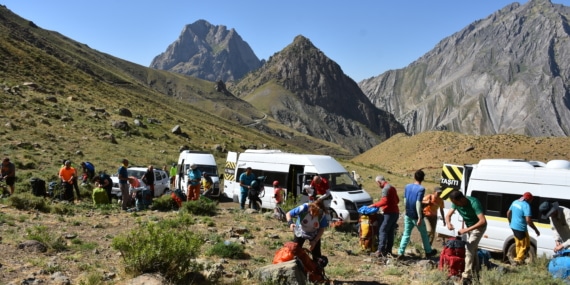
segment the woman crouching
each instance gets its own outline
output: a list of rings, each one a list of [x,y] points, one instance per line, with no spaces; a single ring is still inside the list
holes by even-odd
[[[294,233],[294,237],[293,242],[297,243],[301,249],[306,239],[310,241],[310,249],[313,261],[322,256],[321,251],[321,242],[320,240],[324,232],[325,228],[329,226],[329,223],[327,218],[327,214],[322,200],[318,200],[312,203],[305,203],[293,209],[286,213],[286,218],[290,228]],[[293,218],[297,218],[296,224],[293,219]]]

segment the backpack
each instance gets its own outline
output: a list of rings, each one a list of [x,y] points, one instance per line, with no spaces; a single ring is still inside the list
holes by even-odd
[[[187,197],[186,196],[180,189],[176,189],[175,191],[171,192],[171,197],[179,208],[183,207],[182,206],[182,202],[187,201]]]
[[[35,177],[30,179],[30,183],[32,187],[32,194],[36,196],[42,197],[46,196],[46,182],[43,180],[39,178],[35,178]]]
[[[95,172],[95,168],[93,164],[89,162],[84,162],[85,164],[86,169],[89,171],[94,173]]]
[[[379,219],[377,214],[367,215],[361,214],[359,218],[358,226],[359,240],[359,244],[362,250],[369,252],[374,252],[377,250],[378,242],[377,237],[379,229]]]
[[[548,262],[548,270],[551,275],[555,278],[563,279],[567,279],[570,275],[570,250],[566,249],[554,255],[552,259]]]
[[[109,198],[105,189],[100,187],[96,187],[98,188],[94,188],[92,192],[92,196],[94,205],[108,204],[109,202]]]
[[[466,242],[461,239],[461,237],[456,237],[447,239],[443,244],[443,248],[440,257],[438,269],[443,270],[447,269],[448,273],[448,277],[453,276],[457,276],[461,274],[465,269],[465,254],[466,250],[465,248]]]
[[[298,250],[298,244],[294,242],[290,241],[291,242],[286,242],[283,247],[282,247],[275,252],[273,260],[273,264],[276,264],[292,260],[295,258],[295,255]]]
[[[104,173],[102,173],[99,175],[100,179],[100,183],[103,184],[104,184],[104,181],[107,180],[109,181],[109,186],[107,187],[112,188],[113,182],[111,178],[108,174]]]
[[[326,256],[322,256],[315,260],[310,257],[308,253],[308,249],[303,248],[299,248],[295,257],[299,264],[303,269],[303,270],[307,276],[308,280],[313,283],[322,283],[327,281],[329,279],[325,275],[324,268],[328,263],[328,259]]]

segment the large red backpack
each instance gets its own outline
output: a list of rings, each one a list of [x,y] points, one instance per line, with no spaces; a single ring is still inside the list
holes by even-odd
[[[466,242],[461,239],[461,237],[457,237],[455,238],[450,238],[445,241],[443,249],[440,255],[439,268],[441,270],[447,269],[448,273],[448,276],[457,276],[461,274],[465,269],[465,257],[466,247],[465,249]]]
[[[297,263],[307,275],[310,282],[317,283],[322,283],[328,280],[325,275],[324,268],[328,263],[328,259],[324,256],[321,257],[317,260],[313,260],[309,254],[307,249],[299,247],[297,243],[293,242],[286,242],[282,248],[278,249],[274,255],[273,264],[289,261],[295,259]]]

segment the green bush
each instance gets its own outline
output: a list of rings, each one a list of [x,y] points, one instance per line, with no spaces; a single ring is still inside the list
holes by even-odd
[[[48,250],[53,250],[57,252],[61,252],[67,250],[67,246],[62,236],[56,236],[49,232],[47,226],[37,225],[26,229],[27,235],[29,240],[35,240],[42,243],[48,247]]]
[[[178,207],[170,195],[167,194],[160,197],[154,199],[152,205],[152,210],[155,210],[163,212],[170,211],[177,209]]]
[[[183,203],[182,208],[183,212],[190,213],[195,215],[208,216],[212,216],[216,215],[217,211],[217,202],[208,198],[201,196],[200,199],[193,201],[188,201]]]
[[[41,212],[48,213],[52,210],[46,199],[42,197],[35,196],[30,193],[18,193],[13,195],[8,198],[8,204],[19,210],[36,210]]]
[[[57,204],[53,204],[51,207],[50,212],[54,214],[65,215],[73,215],[74,213],[74,208],[73,204],[65,203],[59,203]]]
[[[115,237],[112,242],[112,247],[121,252],[125,266],[125,272],[135,275],[158,272],[167,279],[173,282],[180,282],[188,273],[199,271],[200,267],[194,260],[198,253],[203,242],[197,235],[190,231],[186,230],[174,230],[171,228],[167,228],[167,224],[157,223],[159,224],[148,223],[137,228],[126,234]]]
[[[218,242],[206,252],[206,255],[211,256],[215,255],[223,258],[240,259],[247,259],[248,255],[244,251],[244,246],[240,244],[227,241]]]

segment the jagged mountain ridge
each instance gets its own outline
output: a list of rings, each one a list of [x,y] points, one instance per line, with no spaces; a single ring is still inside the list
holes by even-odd
[[[403,127],[396,121],[392,115],[373,106],[354,81],[344,74],[340,66],[330,59],[303,36],[297,36],[291,44],[269,58],[267,62],[259,69],[249,74],[241,80],[232,88],[232,92],[258,108],[265,111],[276,121],[303,133],[338,144],[356,154],[367,150],[393,135],[404,131]]]
[[[523,5],[516,3],[507,6],[484,19],[475,22],[437,44],[432,50],[405,68],[386,72],[378,76],[361,81],[359,85],[369,99],[378,107],[392,113],[406,128],[409,133],[415,134],[430,130],[447,130],[470,134],[492,134],[509,133],[536,136],[566,136],[570,134],[570,89],[568,85],[570,73],[566,63],[570,61],[570,8],[546,0],[531,0]]]
[[[150,64],[151,68],[166,70],[192,76],[211,81],[232,81],[240,79],[247,73],[260,67],[262,63],[257,57],[249,46],[239,35],[234,29],[227,30],[226,26],[220,25],[215,26],[204,20],[199,20],[191,24],[185,26],[182,31],[178,39],[168,46],[166,51],[155,57]]]

